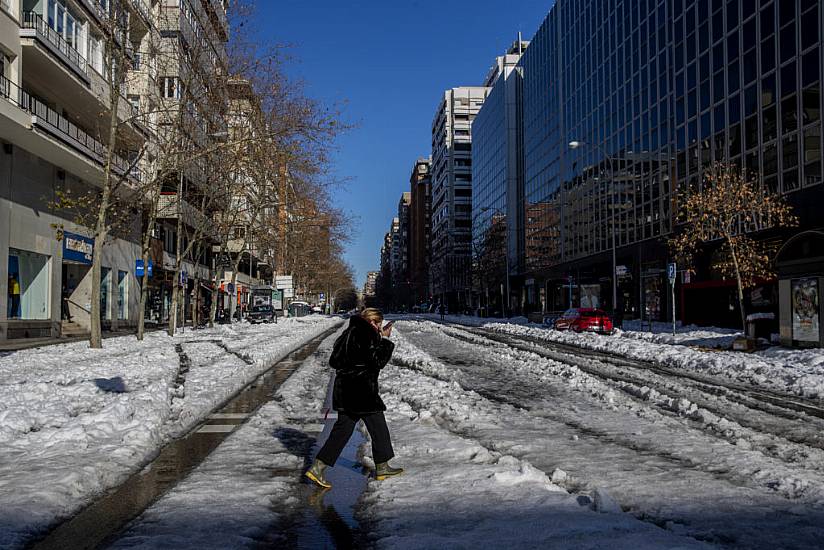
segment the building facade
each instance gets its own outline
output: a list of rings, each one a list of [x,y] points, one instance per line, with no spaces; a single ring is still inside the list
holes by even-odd
[[[816,207],[822,203],[821,132],[822,9],[817,1],[732,1],[684,0],[643,2],[611,0],[555,3],[519,63],[523,70],[524,136],[525,257],[523,269],[529,306],[535,309],[554,310],[585,303],[611,309],[613,276],[617,287],[617,306],[628,316],[657,320],[668,318],[671,306],[665,271],[670,256],[665,241],[675,228],[677,192],[700,184],[703,172],[715,159],[730,162],[752,172],[768,190],[783,194],[795,207],[803,228],[821,227],[824,222]],[[725,324],[738,315],[730,296],[734,284],[708,267],[715,248],[710,246],[690,282],[677,282],[686,299],[677,305],[685,321]],[[767,282],[750,293],[751,304],[773,309],[774,283]],[[787,236],[767,230],[757,236],[779,242]],[[574,140],[582,145],[572,150],[568,144]]]
[[[412,303],[410,273],[409,267],[410,235],[411,192],[403,192],[398,204],[398,216],[393,220],[392,235],[392,255],[393,259],[392,272],[392,286],[395,292],[394,307],[410,310]]]
[[[409,268],[412,300],[415,305],[430,301],[431,294],[429,286],[429,270],[431,250],[431,160],[427,158],[421,158],[416,161],[410,177],[410,191],[411,197],[409,221]]]
[[[432,254],[430,270],[431,288],[434,299],[447,305],[452,312],[468,308],[471,302],[472,210],[472,150],[471,127],[491,88],[481,86],[476,87],[459,87],[445,91],[434,118],[432,126]]]
[[[123,182],[115,199],[121,202],[115,224],[102,250],[101,313],[104,328],[132,327],[137,320],[141,292],[136,262],[142,255],[141,239],[144,226],[142,189],[159,154],[161,137],[151,129],[160,122],[156,113],[167,112],[160,102],[176,103],[189,115],[198,109],[183,102],[183,75],[195,73],[186,65],[199,62],[203,72],[222,79],[226,68],[225,41],[229,38],[224,1],[194,2],[187,0],[134,0],[126,2],[92,2],[73,0],[5,0],[0,3],[0,248],[0,340],[80,334],[90,327],[93,232],[85,216],[59,205],[61,196],[90,196],[101,188],[109,142],[110,105],[116,105],[118,125],[117,142],[113,145],[113,174]],[[179,214],[190,220],[205,216],[190,204],[177,208],[177,186],[170,181],[158,206],[161,221],[153,233],[150,258],[154,267],[147,307],[147,320],[166,321],[171,285],[178,283],[167,276],[177,246],[176,219]],[[118,72],[106,66],[106,34],[110,27],[117,27],[116,40],[125,77],[116,102],[109,99],[109,78]],[[203,255],[184,267],[189,275],[187,299],[201,288],[194,279],[208,280],[207,258]],[[217,126],[192,115],[191,133]],[[186,52],[203,54],[191,59],[179,54],[183,43]],[[188,174],[186,189],[195,189],[196,177]],[[193,164],[189,170],[204,172]]]
[[[522,143],[523,128],[522,109],[522,69],[516,65],[529,43],[518,39],[505,54],[497,58],[484,83],[491,91],[472,125],[472,233],[473,285],[474,295],[478,297],[477,307],[483,313],[515,311],[519,306],[516,275],[521,272],[524,249],[523,168]]]
[[[0,4],[0,215],[0,340],[59,336],[65,332],[83,332],[90,326],[91,266],[94,243],[93,232],[78,219],[82,217],[58,204],[61,196],[85,197],[101,188],[109,145],[106,125],[111,116],[110,105],[116,105],[121,140],[113,146],[113,177],[123,178],[125,191],[116,198],[125,200],[140,184],[141,172],[131,161],[126,143],[140,148],[146,136],[133,124],[125,122],[134,113],[126,98],[110,101],[108,77],[102,53],[110,13],[99,4],[64,0],[41,1],[11,0]],[[134,324],[140,302],[134,263],[139,254],[140,216],[126,210],[102,253],[101,312],[103,325],[115,328]],[[141,0],[129,3],[117,16],[124,22],[122,41],[131,58],[149,31],[150,2]]]

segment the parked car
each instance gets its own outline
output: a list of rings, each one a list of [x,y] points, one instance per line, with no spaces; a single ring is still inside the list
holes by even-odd
[[[266,323],[276,322],[275,317],[276,313],[272,306],[268,304],[263,304],[259,305],[253,306],[247,316],[248,322],[254,324],[268,322]]]
[[[554,320],[553,327],[557,330],[572,330],[576,332],[595,332],[603,334],[611,334],[613,331],[613,324],[612,320],[607,313],[602,310],[593,308],[571,308],[566,311],[559,317]]]

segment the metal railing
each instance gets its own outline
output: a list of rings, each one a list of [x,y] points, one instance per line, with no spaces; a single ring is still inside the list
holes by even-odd
[[[0,96],[21,109],[33,115],[33,124],[42,126],[51,134],[57,137],[99,164],[104,164],[107,151],[106,146],[79,127],[3,76],[0,76]],[[112,159],[114,171],[121,175],[125,175],[128,171],[130,176],[139,181],[141,176],[140,170],[136,167],[130,168],[130,163],[116,153]]]
[[[85,58],[74,48],[55,30],[50,27],[40,14],[28,11],[23,13],[22,24],[22,28],[27,29],[34,29],[39,37],[41,37],[53,46],[84,74],[88,76],[88,64]]]

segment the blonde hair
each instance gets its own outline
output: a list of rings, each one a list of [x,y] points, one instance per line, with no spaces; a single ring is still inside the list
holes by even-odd
[[[374,308],[365,308],[360,314],[361,317],[368,321],[382,322],[384,317],[380,309]]]

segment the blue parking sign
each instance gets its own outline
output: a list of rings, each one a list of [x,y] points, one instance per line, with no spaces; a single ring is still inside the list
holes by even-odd
[[[668,277],[671,285],[675,281],[677,272],[677,267],[676,263],[669,263],[668,266]]]

